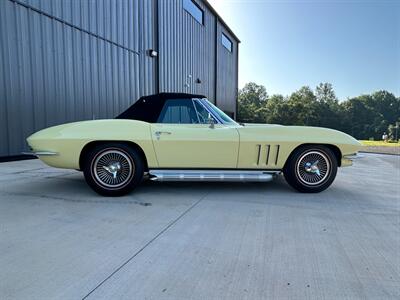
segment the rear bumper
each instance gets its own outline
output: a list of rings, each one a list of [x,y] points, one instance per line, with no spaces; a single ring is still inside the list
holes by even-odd
[[[59,154],[57,152],[47,151],[33,151],[31,152],[22,152],[22,154],[27,155],[33,155],[38,157],[41,156],[54,156]]]

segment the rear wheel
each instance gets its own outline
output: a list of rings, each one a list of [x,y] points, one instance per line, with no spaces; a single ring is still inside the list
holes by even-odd
[[[144,167],[142,157],[138,152],[127,145],[120,143],[108,143],[95,146],[86,156],[83,170],[85,178],[88,184],[98,193],[105,196],[121,196],[126,194],[133,190],[142,180],[144,171]]]
[[[290,157],[284,169],[284,175],[286,180],[292,187],[301,192],[310,193],[315,193],[323,191],[330,186],[336,177],[337,169],[337,160],[333,152],[328,147],[313,145],[309,145],[298,148],[294,151]]]

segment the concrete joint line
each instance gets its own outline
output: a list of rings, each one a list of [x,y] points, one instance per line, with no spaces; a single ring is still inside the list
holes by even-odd
[[[155,236],[129,258],[124,262],[108,276],[103,280],[87,294],[81,299],[83,300],[87,299],[90,295],[100,287],[108,280],[118,272],[125,266],[130,262],[146,248],[151,244],[169,229],[175,224],[183,217],[201,202],[204,198],[208,196],[208,194],[206,194],[193,204],[186,210],[170,223]]]

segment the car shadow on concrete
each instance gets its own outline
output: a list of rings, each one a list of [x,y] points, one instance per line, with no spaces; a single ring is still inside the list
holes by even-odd
[[[241,195],[248,198],[250,194],[278,193],[291,194],[296,193],[284,180],[282,176],[279,176],[271,182],[160,182],[148,180],[144,181],[133,191],[126,196],[118,197],[103,197],[97,194],[87,185],[81,172],[74,173],[62,174],[54,176],[50,176],[43,174],[39,174],[26,177],[22,180],[3,189],[0,191],[7,193],[53,198],[77,198],[93,200],[93,198],[102,199],[122,199],[150,195],[161,197],[168,195],[193,196],[207,194]]]
[[[360,190],[354,191],[353,187],[342,183],[336,182],[324,192],[316,194],[306,194],[297,192],[286,183],[284,178],[281,174],[271,182],[169,182],[145,181],[129,194],[121,197],[104,197],[97,194],[87,185],[81,172],[72,172],[53,175],[43,173],[28,179],[23,180],[0,189],[0,194],[20,196],[27,201],[37,198],[50,201],[56,200],[79,203],[118,204],[130,204],[147,206],[158,205],[163,205],[168,202],[181,203],[187,203],[202,198],[207,200],[237,203],[253,203],[310,208],[347,207],[350,211],[354,207],[368,205],[370,201],[360,196]]]

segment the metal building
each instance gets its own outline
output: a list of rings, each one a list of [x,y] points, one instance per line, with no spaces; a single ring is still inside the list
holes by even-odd
[[[128,107],[141,96],[161,92],[185,92],[205,95],[222,109],[232,115],[236,115],[238,76],[238,39],[206,0],[0,0],[0,157],[18,155],[26,149],[25,138],[36,131],[49,126],[79,120],[89,119],[112,118]]]

